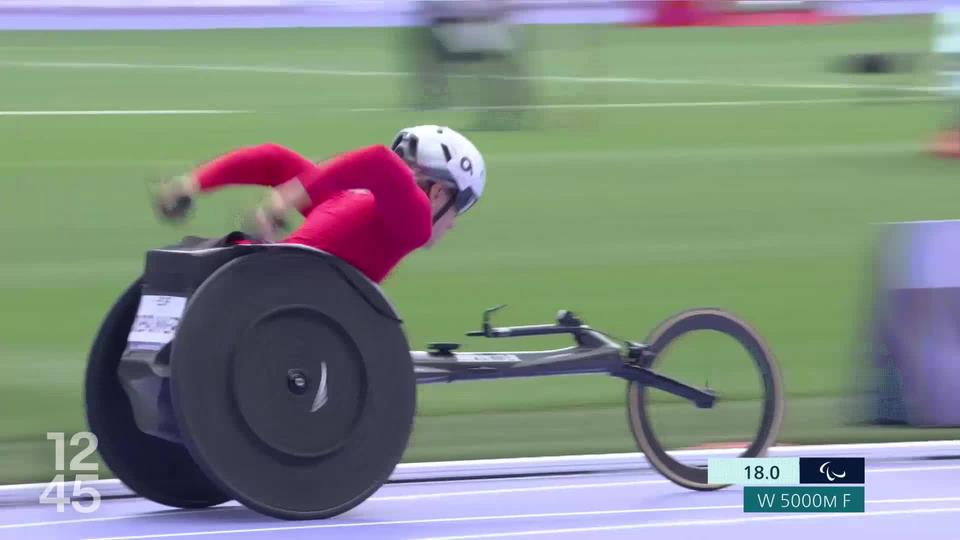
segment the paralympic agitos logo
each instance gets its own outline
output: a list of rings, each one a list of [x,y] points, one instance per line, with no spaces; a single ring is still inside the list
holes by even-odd
[[[823,463],[819,469],[819,472],[825,475],[828,481],[832,482],[837,479],[841,479],[846,477],[847,472],[838,473],[834,474],[830,468],[830,462],[828,461]]]
[[[800,484],[863,484],[865,479],[865,458],[806,458],[800,457]]]

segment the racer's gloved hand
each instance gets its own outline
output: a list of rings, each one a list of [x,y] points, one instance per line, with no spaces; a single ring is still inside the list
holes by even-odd
[[[281,209],[267,206],[262,206],[245,216],[242,227],[244,231],[261,242],[270,243],[276,242],[281,234],[289,231],[289,223],[285,215],[286,212]]]
[[[182,181],[174,180],[159,186],[155,191],[153,195],[153,205],[158,215],[162,220],[170,222],[182,221],[188,216],[193,206],[193,197]]]

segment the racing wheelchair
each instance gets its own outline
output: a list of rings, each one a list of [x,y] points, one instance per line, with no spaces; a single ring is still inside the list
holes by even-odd
[[[467,334],[494,339],[565,334],[574,340],[570,347],[552,350],[512,352],[460,352],[458,343],[432,343],[427,351],[410,351],[398,312],[375,283],[347,263],[328,253],[297,245],[236,245],[234,234],[214,239],[188,237],[176,245],[147,251],[143,273],[118,298],[103,321],[91,348],[85,378],[85,404],[89,428],[98,438],[100,456],[116,477],[139,496],[170,507],[203,508],[234,500],[259,513],[281,519],[322,519],[341,514],[361,503],[382,486],[402,458],[412,432],[418,384],[501,378],[604,373],[626,380],[627,423],[638,446],[654,469],[675,484],[694,490],[716,490],[726,486],[709,484],[705,467],[688,464],[665,448],[651,422],[650,391],[656,389],[704,410],[714,407],[721,396],[664,375],[657,368],[667,347],[689,333],[708,330],[733,339],[749,357],[760,376],[762,415],[741,457],[762,456],[777,437],[783,414],[783,389],[778,367],[768,347],[749,325],[719,309],[693,309],[675,315],[658,325],[643,342],[619,341],[589,326],[571,311],[560,311],[554,323],[500,328],[490,322],[496,307],[484,313],[481,329]]]

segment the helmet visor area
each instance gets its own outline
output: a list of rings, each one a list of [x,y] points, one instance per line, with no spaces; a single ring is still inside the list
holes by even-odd
[[[421,167],[417,166],[413,166],[415,170],[424,175],[429,181],[441,184],[449,189],[453,196],[452,206],[455,208],[458,215],[464,213],[468,210],[477,202],[478,198],[472,187],[468,187],[462,190],[458,189],[457,185],[455,181],[448,171]]]
[[[478,198],[472,188],[468,186],[468,188],[456,192],[454,206],[458,215],[466,212],[477,202]]]

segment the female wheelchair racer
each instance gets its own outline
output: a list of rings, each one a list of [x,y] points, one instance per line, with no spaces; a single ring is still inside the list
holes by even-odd
[[[659,373],[672,345],[691,333],[719,333],[739,344],[761,377],[753,403],[761,408],[757,424],[740,456],[761,456],[776,440],[783,414],[783,389],[775,359],[757,331],[736,316],[715,308],[695,308],[673,315],[654,328],[643,343],[620,339],[590,327],[570,311],[560,311],[555,324],[494,328],[486,312],[482,329],[466,335],[499,338],[566,334],[575,342],[567,348],[516,352],[460,352],[458,343],[432,343],[428,351],[410,351],[399,317],[374,283],[382,281],[402,258],[417,248],[433,246],[484,191],[485,165],[477,149],[460,134],[440,126],[419,126],[400,131],[392,145],[361,148],[316,165],[289,149],[271,144],[241,149],[222,156],[163,189],[154,203],[166,220],[184,219],[198,194],[229,185],[262,185],[275,189],[257,215],[261,238],[271,244],[288,211],[298,210],[308,218],[301,227],[275,245],[235,246],[229,249],[208,249],[188,238],[177,245],[148,251],[142,276],[124,292],[107,315],[90,351],[85,387],[88,423],[100,441],[101,456],[115,474],[141,496],[168,506],[200,508],[233,499],[264,514],[287,519],[316,519],[339,515],[363,501],[382,485],[403,455],[412,429],[419,384],[538,376],[604,373],[626,381],[629,428],[650,465],[673,483],[696,491],[724,488],[709,482],[706,468],[689,455],[673,455],[651,426],[660,402],[650,390],[672,395],[701,409],[713,409],[721,394]],[[176,317],[177,325],[159,334],[137,324],[141,315],[148,319]],[[704,351],[699,364],[707,368],[724,360]],[[226,242],[261,244],[231,233]],[[271,275],[281,287],[262,287],[263,275]],[[172,299],[179,307],[169,314]]]
[[[285,146],[270,143],[232,151],[165,185],[156,196],[155,207],[165,220],[173,221],[185,218],[198,195],[233,185],[257,185],[273,188],[270,197],[254,214],[256,228],[262,240],[273,242],[286,223],[287,214],[295,209],[306,218],[301,226],[280,241],[306,245],[332,254],[351,264],[376,283],[381,283],[405,256],[418,249],[433,247],[454,226],[457,219],[477,202],[484,190],[486,174],[485,162],[477,147],[466,137],[447,126],[421,125],[400,130],[390,147],[375,145],[348,151],[318,165]]]

